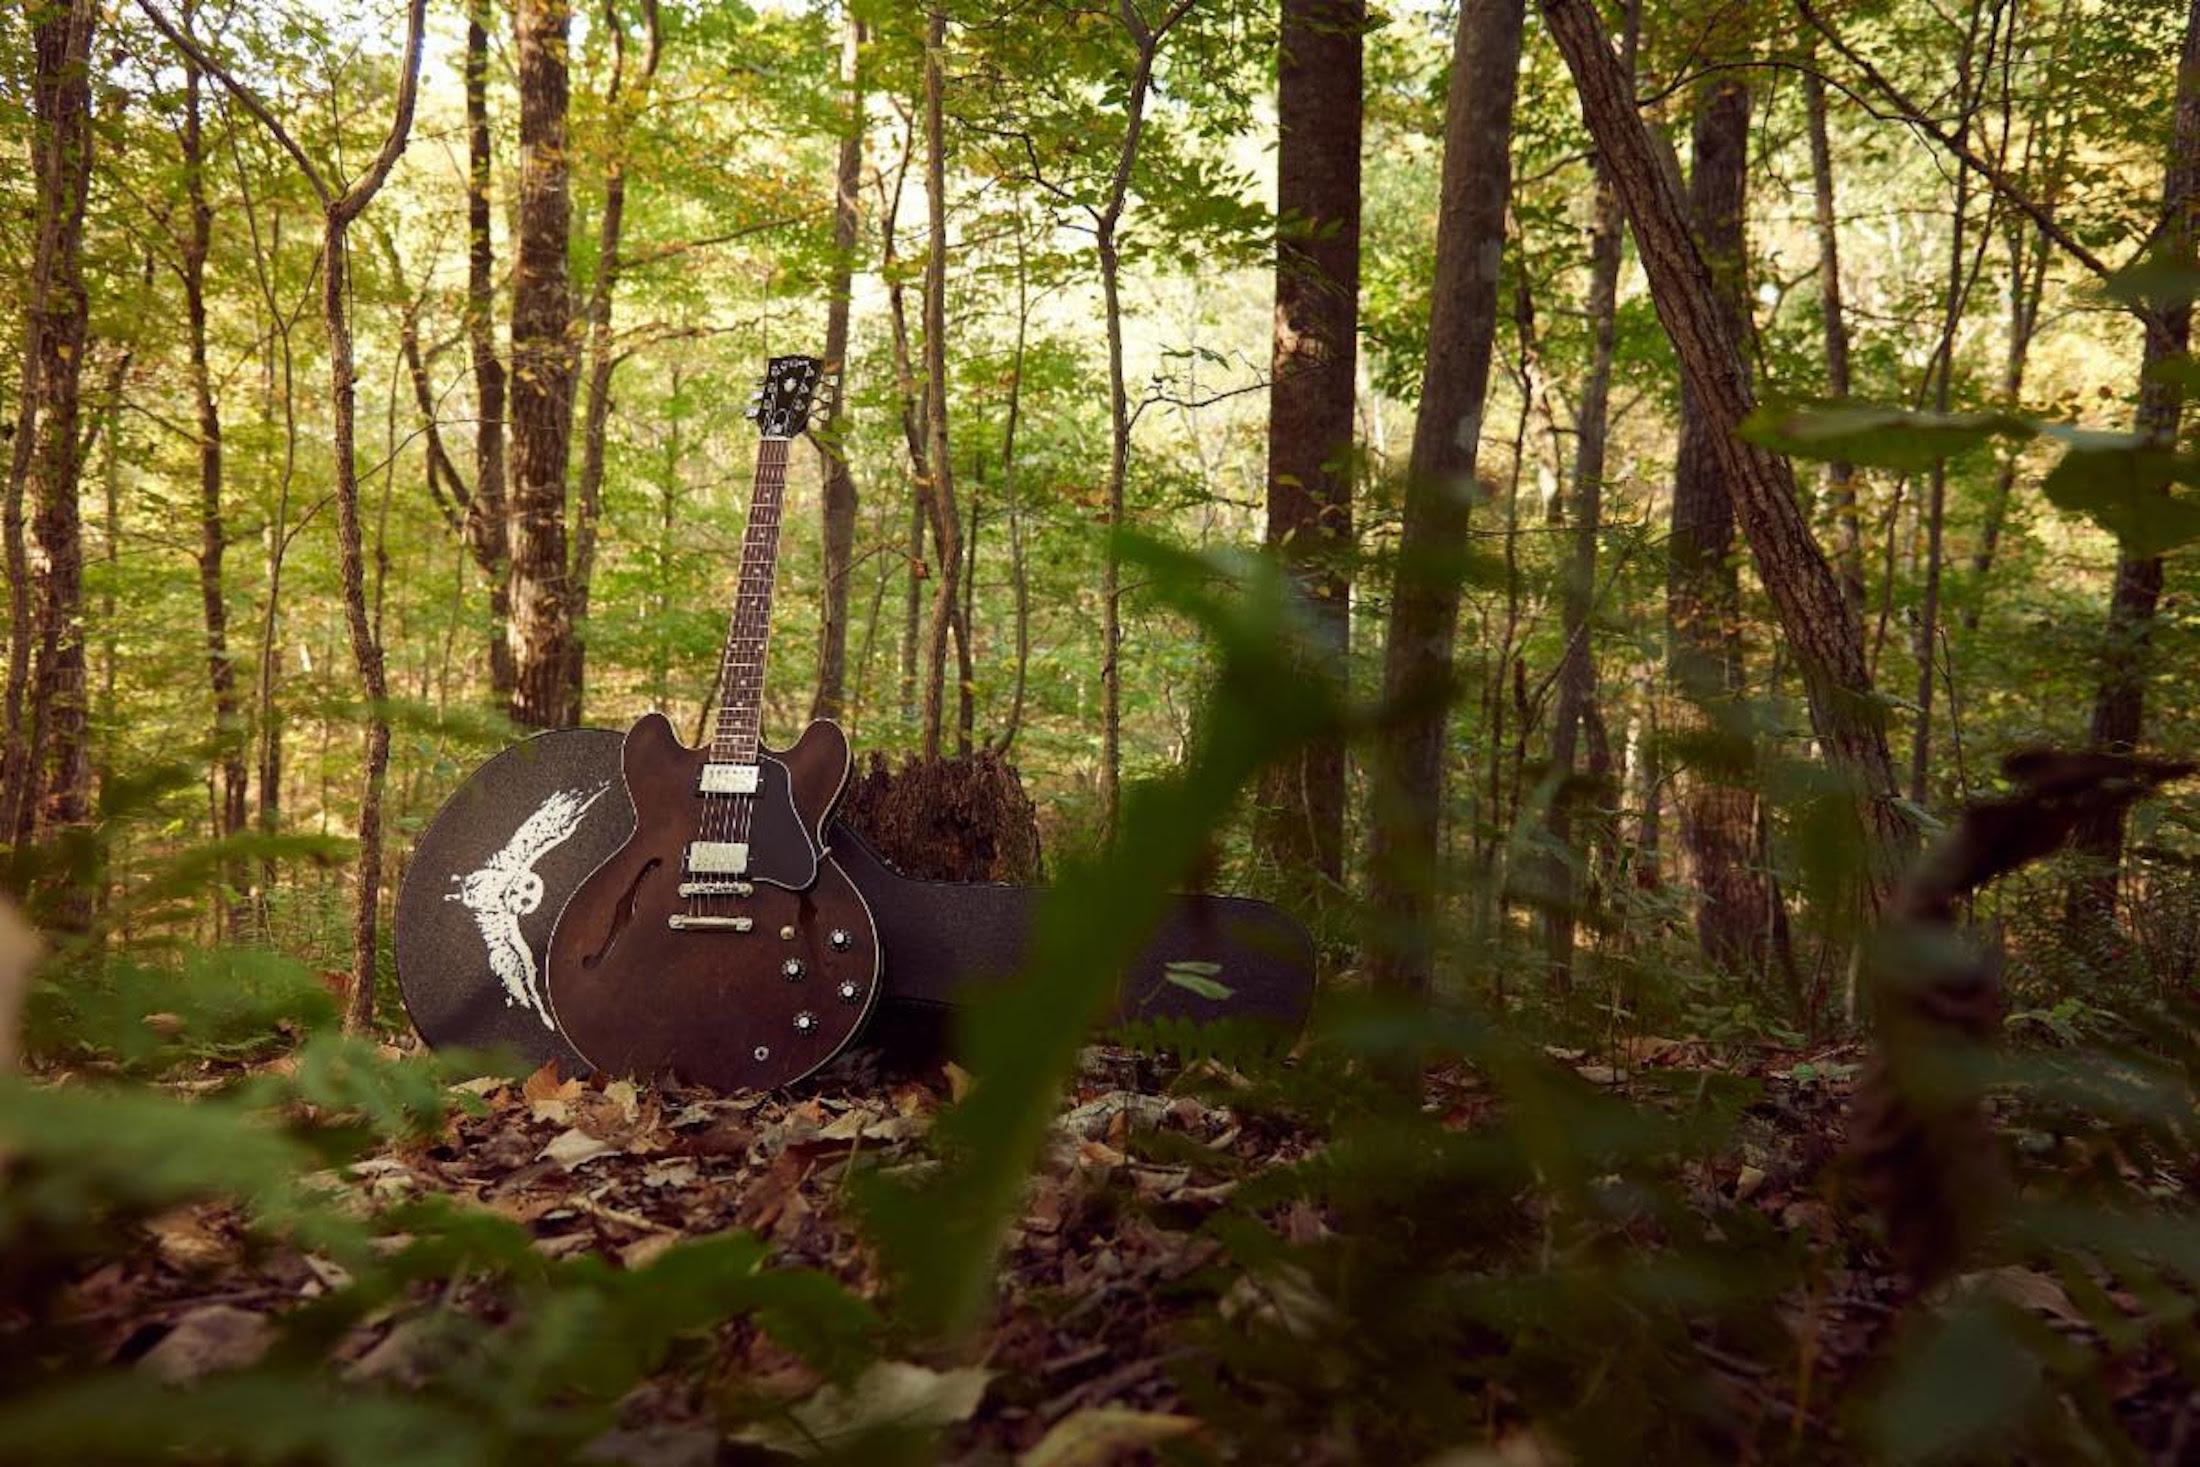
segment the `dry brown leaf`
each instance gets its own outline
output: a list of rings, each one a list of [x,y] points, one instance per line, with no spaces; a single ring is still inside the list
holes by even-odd
[[[542,1148],[539,1157],[553,1162],[569,1172],[616,1150],[612,1145],[577,1128],[563,1132]]]
[[[871,1366],[848,1389],[830,1384],[788,1412],[789,1421],[757,1423],[736,1434],[736,1439],[806,1459],[840,1453],[869,1433],[885,1429],[917,1430],[942,1428],[966,1420],[975,1412],[994,1374],[981,1368],[966,1368],[940,1372],[907,1362],[881,1361]]]
[[[189,1312],[139,1360],[137,1368],[169,1384],[189,1383],[214,1372],[246,1368],[258,1362],[273,1342],[275,1330],[264,1316],[229,1305],[207,1305]]]

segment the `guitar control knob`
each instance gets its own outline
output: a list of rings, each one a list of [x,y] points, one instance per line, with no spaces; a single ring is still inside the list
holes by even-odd
[[[758,1045],[752,1052],[754,1060],[760,1063],[769,1059],[771,1051],[768,1046]]]
[[[861,986],[852,980],[843,980],[837,987],[837,995],[842,1002],[851,1004],[858,1001],[862,992]]]
[[[790,925],[786,925],[781,928],[779,934],[782,940],[790,941],[794,939],[796,935],[796,929]]]
[[[803,1011],[796,1014],[793,1020],[793,1025],[797,1032],[805,1035],[812,1032],[817,1028],[818,1022],[817,1017],[809,1011]]]
[[[853,936],[847,929],[834,928],[829,935],[829,943],[835,951],[847,951],[853,946]]]
[[[799,981],[804,977],[806,970],[805,964],[798,958],[789,958],[782,963],[781,971],[786,980],[792,982]]]

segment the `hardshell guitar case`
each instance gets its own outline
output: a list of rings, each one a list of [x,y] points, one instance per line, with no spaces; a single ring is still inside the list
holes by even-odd
[[[577,1074],[588,1065],[560,1032],[545,995],[542,964],[558,911],[576,886],[623,843],[635,823],[620,775],[622,732],[578,728],[538,734],[490,758],[452,794],[415,844],[398,896],[395,953],[401,990],[415,1029],[431,1047],[502,1047]],[[883,992],[865,1036],[906,1046],[914,1035],[933,1043],[946,1032],[945,1016],[983,985],[1018,973],[1026,956],[1044,890],[1010,885],[919,880],[904,876],[844,821],[828,827],[830,847],[873,911],[884,959]],[[1305,927],[1271,904],[1240,897],[1180,896],[1120,982],[1113,1021],[1253,1019],[1292,1034],[1304,1023],[1313,993],[1315,952]],[[1229,994],[1220,998],[1204,983],[1177,981],[1188,972],[1213,977]]]

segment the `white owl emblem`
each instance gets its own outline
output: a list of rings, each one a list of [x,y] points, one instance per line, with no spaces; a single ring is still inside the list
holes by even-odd
[[[520,1005],[532,1010],[547,1028],[556,1029],[540,991],[535,955],[521,930],[519,919],[539,909],[544,895],[544,882],[534,868],[543,856],[572,837],[586,811],[610,786],[608,780],[590,789],[556,790],[519,826],[505,845],[478,870],[449,878],[458,888],[443,899],[461,903],[473,914],[486,946],[492,969],[505,989],[507,1006]]]

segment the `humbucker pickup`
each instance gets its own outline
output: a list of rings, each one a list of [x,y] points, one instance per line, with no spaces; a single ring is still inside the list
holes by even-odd
[[[754,764],[723,763],[708,762],[701,766],[699,781],[699,792],[706,795],[751,795],[759,790],[760,767]]]
[[[748,842],[694,841],[686,846],[686,870],[692,876],[739,876],[748,870]]]

